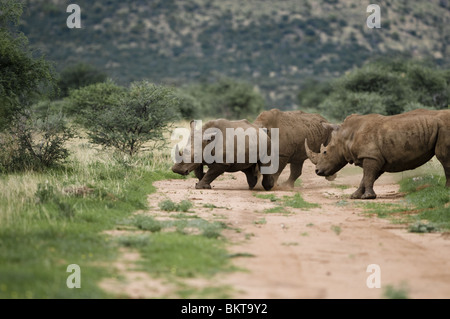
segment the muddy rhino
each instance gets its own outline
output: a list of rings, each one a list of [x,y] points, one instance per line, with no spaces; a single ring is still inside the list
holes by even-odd
[[[316,165],[316,173],[321,176],[328,176],[336,173],[348,163],[354,164],[363,168],[363,177],[359,187],[350,197],[354,199],[375,199],[376,195],[373,189],[374,182],[385,172],[399,172],[414,169],[426,163],[435,155],[444,167],[446,179],[446,187],[450,187],[450,110],[426,110],[420,109],[389,117],[376,114],[364,115],[349,115],[341,125],[333,127],[332,137],[328,146],[321,146],[320,153],[315,153],[308,148],[309,140],[305,141],[305,146],[309,157]]]
[[[194,142],[195,122],[191,120],[191,133],[189,139],[190,142],[184,151],[183,160],[173,165],[172,171],[182,175],[188,175],[192,170],[199,181],[194,187],[198,189],[211,189],[211,182],[225,172],[234,172],[241,171],[245,173],[250,190],[253,189],[257,182],[260,175],[260,167],[269,165],[267,158],[264,159],[265,163],[260,162],[261,153],[259,151],[259,146],[260,136],[266,139],[266,145],[270,150],[270,139],[266,133],[246,120],[232,121],[224,119],[219,119],[206,122],[198,132],[201,134],[200,163],[195,156]],[[235,132],[240,130],[244,133],[249,133],[253,129],[256,135],[252,135],[244,136],[240,143],[236,134],[227,134],[227,129],[231,129]],[[206,149],[214,158],[208,162],[203,156]],[[227,148],[227,142],[234,138],[232,153]],[[222,148],[212,145],[213,142],[221,143]],[[203,172],[203,165],[208,165],[207,173]],[[232,156],[227,159],[227,154]]]
[[[275,128],[279,128],[279,164],[277,173],[264,175],[262,183],[265,189],[269,190],[276,184],[280,174],[288,163],[290,163],[290,175],[287,181],[283,183],[284,186],[293,187],[296,180],[301,175],[304,161],[308,158],[304,144],[305,139],[307,138],[313,150],[319,151],[321,143],[327,145],[331,137],[332,127],[323,127],[322,123],[328,123],[327,120],[318,114],[311,114],[300,111],[281,111],[277,109],[270,109],[272,110],[262,112],[256,119],[253,124],[259,127],[267,128],[270,137],[270,129]],[[335,176],[331,176],[327,178],[332,181]]]

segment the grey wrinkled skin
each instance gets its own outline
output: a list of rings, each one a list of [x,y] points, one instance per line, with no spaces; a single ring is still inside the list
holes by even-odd
[[[290,163],[290,175],[287,181],[283,182],[283,186],[294,187],[294,182],[301,176],[304,161],[308,158],[305,147],[305,139],[307,139],[312,150],[318,152],[321,144],[327,145],[331,137],[332,129],[321,125],[329,122],[318,114],[311,114],[300,111],[281,111],[276,108],[271,110],[262,112],[256,119],[253,124],[262,128],[267,128],[270,137],[270,129],[275,128],[279,128],[279,167],[276,173],[268,175],[263,175],[263,186],[267,191],[275,186],[281,173],[288,163]],[[333,179],[333,177],[328,178]]]
[[[245,173],[249,189],[253,189],[257,183],[260,173],[259,167],[263,164],[257,163],[251,163],[249,160],[249,146],[246,142],[245,157],[245,163],[237,163],[236,157],[234,163],[226,163],[226,145],[226,128],[242,128],[245,130],[250,127],[255,129],[258,133],[258,128],[246,120],[235,121],[231,121],[224,119],[215,120],[209,121],[202,126],[202,134],[209,128],[218,128],[222,133],[223,137],[223,147],[224,151],[223,158],[223,163],[211,163],[209,164],[205,162],[199,163],[194,163],[194,153],[193,134],[194,126],[193,121],[191,121],[191,163],[177,163],[172,166],[172,171],[182,175],[188,175],[192,170],[199,181],[195,186],[196,189],[211,189],[211,183],[219,176],[225,172],[236,172],[241,171]],[[204,140],[202,142],[202,151],[212,141]],[[236,148],[237,145],[235,137],[234,150],[235,157],[237,153]],[[204,165],[208,165],[208,169],[206,173],[203,172]],[[270,145],[270,140],[267,135],[268,145]]]
[[[334,128],[329,146],[322,146],[319,154],[309,150],[310,156],[314,157],[316,162],[316,173],[321,176],[328,176],[336,173],[348,163],[363,167],[363,176],[359,188],[352,194],[351,199],[376,199],[376,194],[373,189],[374,182],[385,172],[400,172],[414,169],[426,163],[435,155],[443,166],[446,178],[446,187],[450,187],[450,110],[428,110],[420,109],[393,116],[384,116],[376,114],[364,115],[352,115],[346,118],[340,127]]]

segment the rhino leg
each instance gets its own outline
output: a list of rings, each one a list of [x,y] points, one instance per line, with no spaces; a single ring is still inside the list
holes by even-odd
[[[302,173],[302,171],[304,160],[302,160],[302,161],[294,163],[291,162],[290,167],[290,175],[288,179],[282,184],[289,187],[292,188],[294,187],[295,182]]]
[[[380,177],[383,173],[378,162],[372,159],[363,159],[363,177],[359,187],[351,196],[352,199],[376,199],[376,194],[373,189],[374,182]]]
[[[195,186],[196,189],[211,189],[211,187],[210,183],[216,179],[219,176],[225,172],[225,168],[220,165],[215,165],[211,167],[210,167],[206,173],[200,181]]]
[[[198,181],[202,180],[205,174],[203,170],[203,165],[201,165],[195,169],[194,172],[195,176],[200,180]]]
[[[245,173],[249,187],[250,190],[252,190],[255,186],[257,183],[258,179],[258,175],[259,171],[256,164],[244,170],[241,170]]]
[[[435,154],[437,158],[443,166],[446,178],[446,187],[450,187],[450,129],[447,130],[439,133],[439,136],[437,141],[435,150]]]
[[[285,157],[281,157],[281,155],[279,161],[279,166],[278,171],[274,174],[266,175],[268,174],[263,175],[263,179],[262,184],[265,190],[267,191],[273,188],[276,184],[278,180],[279,176],[287,164],[289,160]]]

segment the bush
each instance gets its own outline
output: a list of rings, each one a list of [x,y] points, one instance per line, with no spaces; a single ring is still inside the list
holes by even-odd
[[[0,170],[5,172],[29,169],[39,169],[45,167],[49,167],[57,163],[62,162],[70,155],[65,146],[66,141],[74,136],[64,117],[61,113],[57,114],[48,113],[46,114],[39,114],[30,112],[26,112],[19,116],[16,116],[9,130],[2,134],[0,138]]]
[[[49,94],[53,91],[55,80],[55,75],[51,64],[41,57],[35,58],[28,44],[28,40],[23,33],[17,31],[15,27],[22,13],[22,6],[24,5],[17,1],[0,1],[0,100],[0,131],[7,129],[13,117],[24,110],[41,96],[45,94]]]
[[[61,73],[57,84],[60,90],[60,96],[65,97],[69,95],[69,91],[83,87],[93,84],[106,81],[107,77],[106,73],[91,65],[83,63],[78,63],[78,64],[65,68]]]
[[[108,109],[113,107],[117,107],[121,99],[126,95],[126,88],[123,87],[116,84],[110,80],[106,81],[107,82],[93,84],[80,89],[71,91],[68,98],[69,103],[66,111],[68,114],[76,117],[77,121],[85,125],[89,125],[89,118],[95,113],[101,113],[104,109]]]
[[[228,78],[222,78],[215,82],[211,83],[205,83],[189,87],[188,92],[201,103],[201,117],[222,117],[230,119],[239,119],[248,118],[256,116],[264,109],[265,103],[264,99],[261,94],[254,89],[251,84],[244,82],[235,80]]]
[[[193,206],[193,204],[188,200],[183,200],[179,203],[178,204],[174,202],[169,199],[168,199],[159,203],[158,205],[160,209],[166,211],[170,212],[174,211],[183,212],[188,212]]]
[[[310,101],[320,101],[319,109],[327,116],[335,120],[343,120],[347,116],[353,113],[361,114],[376,113],[387,115],[397,114],[417,108],[446,109],[450,103],[450,84],[447,71],[440,70],[422,61],[392,59],[388,60],[384,59],[370,62],[358,69],[352,71],[328,84],[332,88],[326,92],[327,83],[312,83],[308,93],[299,93],[299,102]]]
[[[83,124],[88,131],[88,136],[91,142],[107,147],[111,147],[121,152],[132,156],[141,150],[144,143],[154,141],[153,149],[162,147],[165,142],[163,135],[168,129],[169,123],[176,118],[178,101],[170,88],[155,85],[145,81],[131,83],[128,90],[120,87],[110,82],[92,85],[72,92],[70,96],[72,103],[72,110],[78,109],[80,113],[79,122]]]
[[[200,116],[202,116],[202,104],[193,96],[186,90],[182,89],[177,89],[174,94],[179,98],[178,112],[180,117],[184,119],[193,120],[191,119],[196,119]]]

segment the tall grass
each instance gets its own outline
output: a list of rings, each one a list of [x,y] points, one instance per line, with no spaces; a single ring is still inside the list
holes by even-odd
[[[103,266],[116,258],[118,244],[102,232],[115,226],[118,221],[128,216],[133,212],[147,207],[146,195],[154,191],[153,182],[160,179],[180,177],[170,172],[170,156],[167,150],[144,154],[131,158],[126,158],[105,150],[98,150],[84,140],[73,140],[69,146],[72,154],[66,165],[37,172],[29,171],[0,176],[0,298],[91,298],[108,297],[108,294],[97,287],[96,283],[105,276],[114,276],[114,269]],[[82,289],[68,289],[65,283],[68,275],[66,271],[67,266],[73,263],[79,264],[82,271]]]

